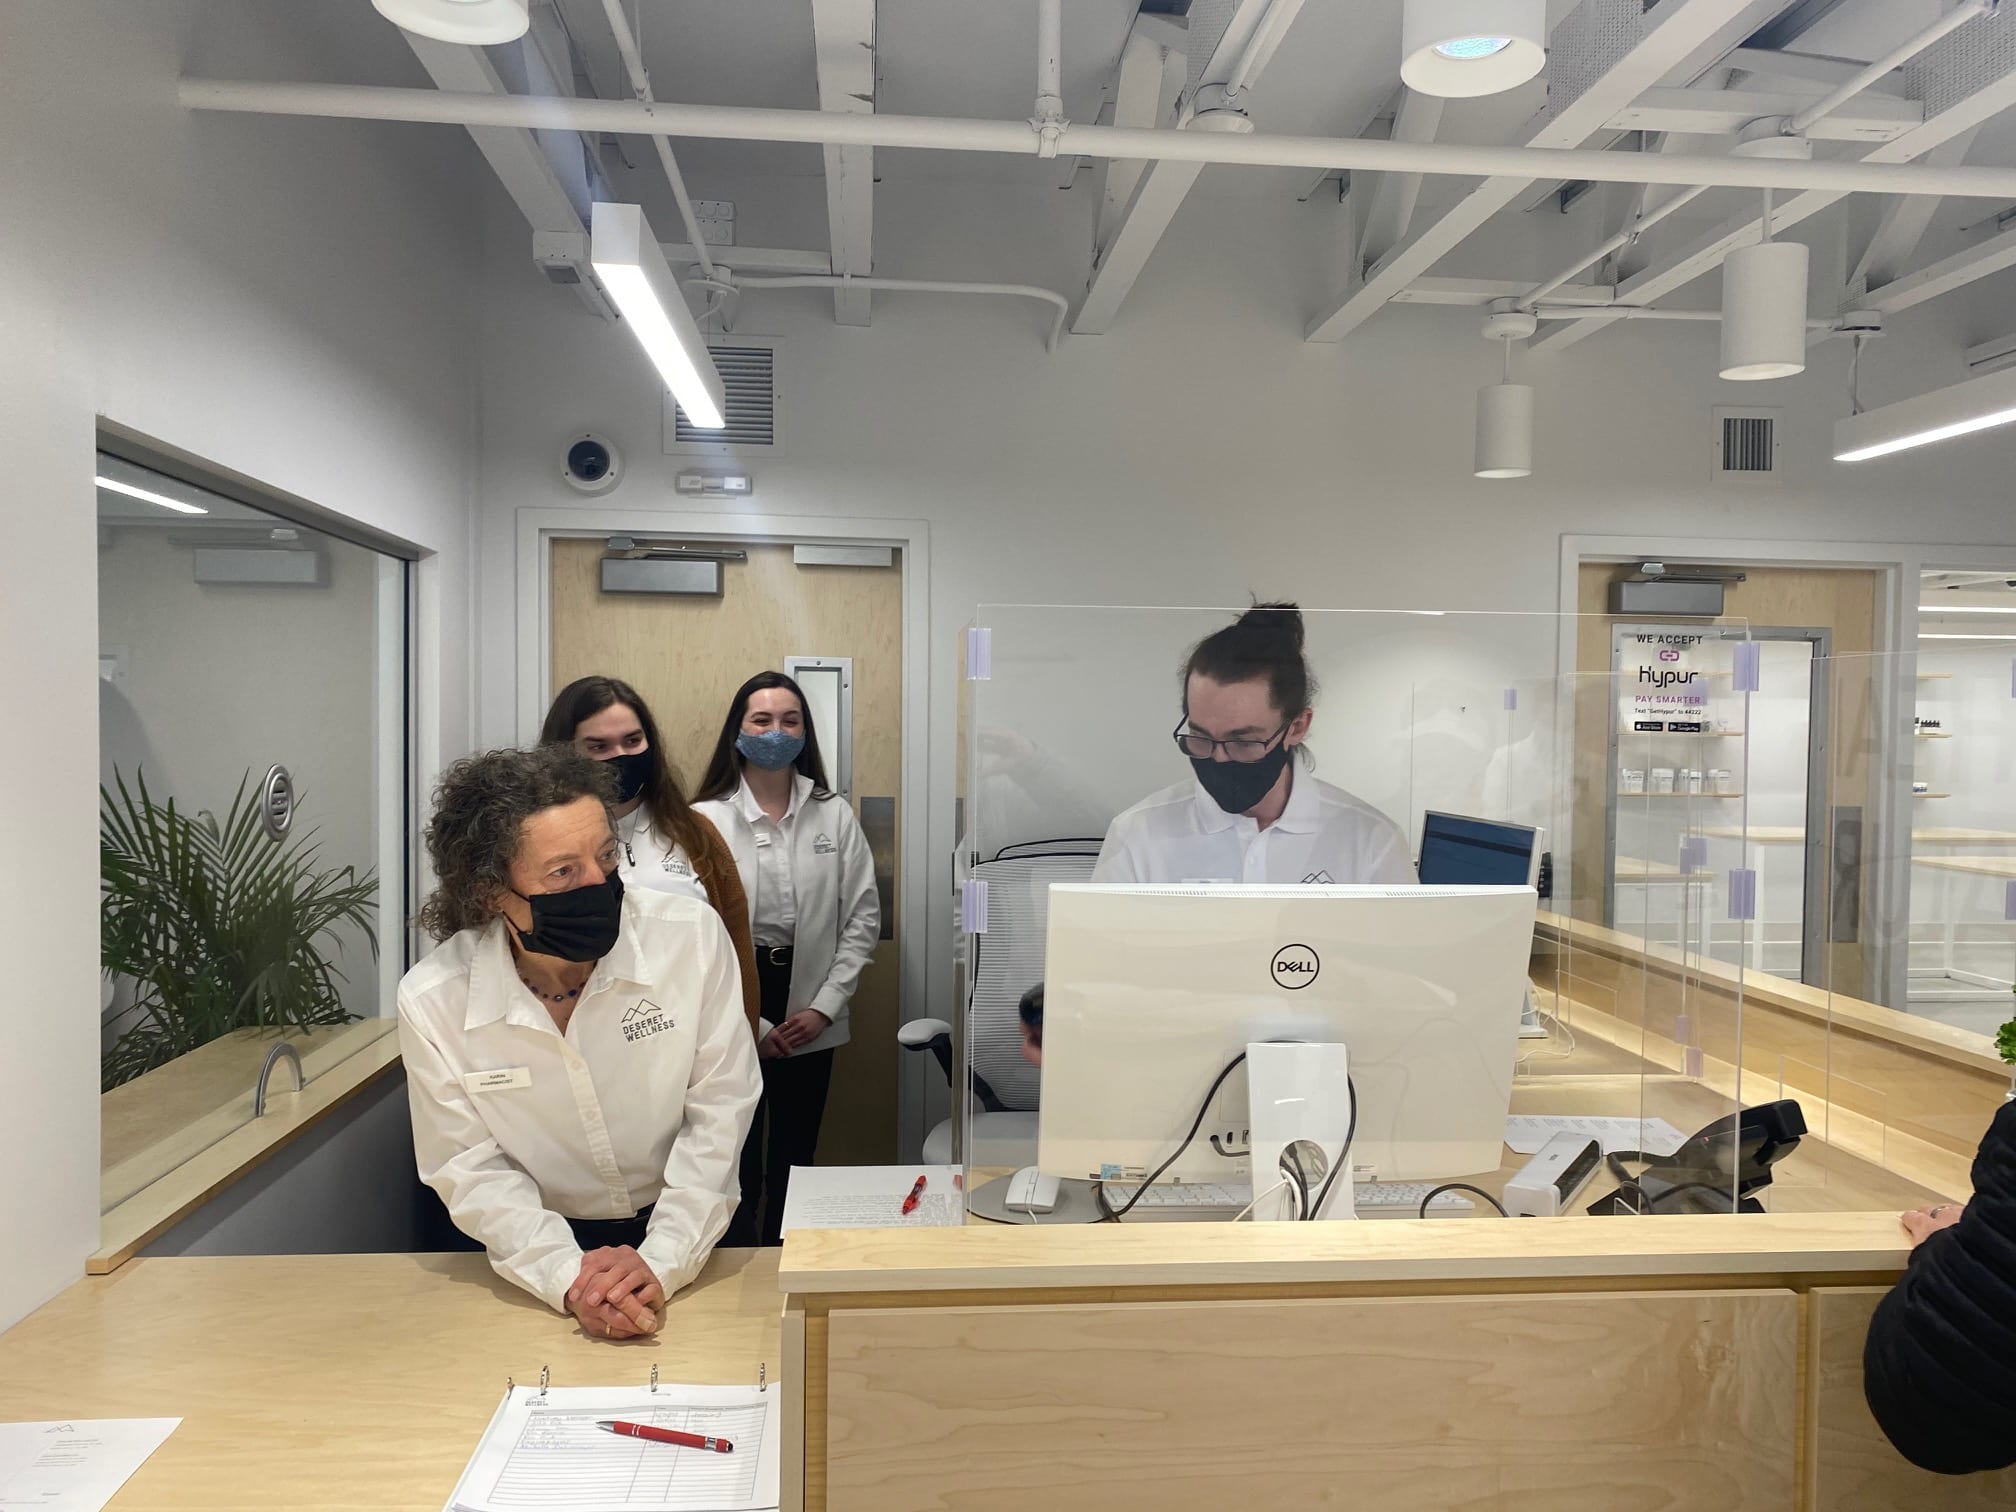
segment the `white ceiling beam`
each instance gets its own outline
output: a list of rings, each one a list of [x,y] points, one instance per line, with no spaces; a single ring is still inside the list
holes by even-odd
[[[1576,148],[1603,129],[1612,116],[1705,50],[1717,56],[1748,32],[1757,11],[1751,0],[1670,0],[1645,13],[1640,0],[1586,0],[1550,37],[1548,111],[1525,145],[1537,148]],[[1304,335],[1311,341],[1341,341],[1517,197],[1534,181],[1529,178],[1488,177],[1453,207],[1360,277],[1362,264],[1349,270],[1352,287],[1310,321]]]
[[[1865,165],[1914,163],[2016,105],[2016,35],[2016,5],[1966,25],[1935,44],[1906,68],[1908,80],[1925,100],[1929,113],[1923,125],[1859,158]],[[1618,287],[1619,303],[1649,306],[1718,267],[1730,251],[1759,238],[1762,215],[1739,216],[1701,241],[1630,278]],[[1834,190],[1806,190],[1773,207],[1773,228],[1781,230],[1796,226],[1847,196]],[[1564,350],[1593,335],[1610,321],[1587,319],[1546,332],[1533,343],[1533,350]]]
[[[1421,174],[1381,174],[1375,178],[1368,207],[1359,233],[1358,256],[1362,265],[1374,264],[1404,240],[1411,224],[1423,181]],[[1390,133],[1390,140],[1419,143],[1435,141],[1444,115],[1445,99],[1404,88]]]
[[[1075,335],[1105,333],[1202,170],[1203,164],[1159,159],[1140,174],[1116,226],[1096,250],[1094,268],[1070,326]],[[1222,94],[1229,83],[1249,90],[1277,47],[1304,0],[1238,0],[1202,68],[1194,71],[1196,83],[1185,106],[1186,114],[1207,89]]]
[[[843,114],[873,114],[875,107],[875,0],[812,0],[819,110]],[[874,150],[872,146],[823,144],[824,168],[832,273],[867,277],[872,271]],[[870,323],[870,293],[865,288],[836,288],[833,292],[836,323],[863,327]]]
[[[1849,297],[1889,284],[1904,272],[1943,202],[1928,196],[1897,197],[1887,208],[1846,282]],[[1924,161],[1941,166],[1956,166],[1964,161],[1979,133],[1978,127],[1956,137],[1927,153]]]
[[[1610,125],[1624,129],[1731,136],[1758,119],[1793,115],[1822,97],[1819,93],[1808,94],[1743,90],[1706,90],[1654,88],[1611,117]],[[1812,141],[1889,142],[1924,123],[1923,104],[1894,98],[1862,96],[1816,122],[1807,134]]]
[[[1980,244],[1895,279],[1856,302],[1856,307],[1894,314],[1936,298],[2016,265],[2016,228],[2001,233]]]
[[[1866,65],[1862,62],[1810,54],[1745,47],[1734,50],[1726,60],[1729,65],[1754,76],[1817,86],[1824,90],[1834,89],[1859,74]],[[1881,96],[1898,94],[1902,88],[1901,80],[1894,76],[1873,84],[1866,93]]]
[[[567,132],[540,132],[513,126],[467,126],[472,141],[528,223],[535,239],[534,259],[556,282],[565,281],[588,308],[607,319],[614,315],[588,270],[585,210],[576,204],[585,192],[585,183],[570,188],[558,174],[552,153],[564,142],[579,150],[579,137]],[[438,89],[451,92],[505,96],[511,92],[484,48],[443,42],[402,31],[413,52]],[[541,255],[540,244],[561,236],[579,236],[580,256],[561,258]]]
[[[1183,29],[1167,16],[1137,15],[1124,45],[1114,87],[1112,125],[1149,130],[1172,124],[1189,71]],[[1107,162],[1095,244],[1102,250],[1109,245],[1119,228],[1148,163],[1141,158]]]

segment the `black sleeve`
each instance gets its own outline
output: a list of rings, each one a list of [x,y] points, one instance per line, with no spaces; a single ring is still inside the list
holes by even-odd
[[[1931,1236],[1914,1251],[1903,1279],[1878,1305],[1864,1349],[1864,1390],[1874,1418],[1901,1455],[1922,1468],[1947,1475],[1999,1469],[2016,1462],[2016,1103],[2006,1103],[1994,1119],[1973,1164],[1974,1194],[1958,1223]]]

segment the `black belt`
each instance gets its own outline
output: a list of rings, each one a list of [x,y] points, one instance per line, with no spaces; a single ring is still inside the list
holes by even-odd
[[[792,964],[794,951],[792,947],[782,947],[755,945],[754,951],[759,964],[767,964],[773,966],[788,966]]]

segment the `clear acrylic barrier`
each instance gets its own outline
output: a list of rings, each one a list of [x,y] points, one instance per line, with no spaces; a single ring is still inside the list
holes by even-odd
[[[1803,846],[1809,868],[1820,878],[1816,930],[1823,939],[1821,971],[1806,978],[1823,1018],[1828,1055],[1790,1045],[1786,1077],[1804,1088],[1809,1120],[1833,1150],[1829,1207],[1898,1208],[1967,1195],[1972,1156],[2009,1083],[1995,1052],[1994,1033],[2016,1010],[2016,785],[2007,758],[2016,729],[2016,642],[1985,638],[1926,644],[1918,653],[1830,658],[1826,670],[1830,716],[1822,831]]]
[[[1759,908],[1748,831],[1753,753],[1745,715],[1778,677],[1800,671],[1756,645],[1742,621],[1689,623],[1685,642],[1634,641],[1612,617],[1423,613],[1305,613],[1307,656],[1320,685],[1304,776],[1345,789],[1399,827],[1408,860],[1419,854],[1425,813],[1436,811],[1541,828],[1551,865],[1529,956],[1540,1033],[1509,1043],[1512,1114],[1529,1119],[1607,1119],[1606,1145],[1669,1156],[1690,1135],[1683,1165],[1624,1194],[1659,1211],[1727,1210],[1737,1197],[1738,1139],[1731,1117],[1743,1104],[1745,980],[1765,966],[1770,907]],[[1118,815],[1160,791],[1175,811],[1203,801],[1172,736],[1184,715],[1180,674],[1188,650],[1239,611],[989,606],[978,612],[961,652],[976,677],[962,689],[962,803],[956,882],[969,908],[985,882],[985,933],[963,940],[955,1055],[968,1095],[955,1100],[969,1203],[981,1214],[1023,1222],[1080,1222],[1098,1211],[1066,1190],[1050,1213],[1005,1212],[1000,1177],[1038,1163],[1041,1073],[1025,1054],[1018,1002],[1044,976],[1050,887],[1089,881],[1100,842]],[[1131,1131],[1136,1149],[1177,1148],[1194,1118],[1199,1130],[1173,1174],[1253,1190],[1240,1151],[1246,1100],[1234,1075],[1207,1108],[1202,1099],[1221,1067],[1201,1048],[1187,1116]],[[1139,1000],[1137,1042],[1158,1057],[1171,1054],[1180,1016],[1168,1004]],[[1495,1195],[1524,1157],[1499,1151],[1498,1169],[1448,1169]],[[1433,992],[1444,963],[1433,961],[1388,983],[1397,998]],[[1607,1168],[1571,1204],[1577,1213],[1618,1186]],[[1191,979],[1212,982],[1222,954],[1199,946]],[[1136,1082],[1130,1071],[1109,1115],[1122,1118]],[[1194,1162],[1213,1135],[1229,1154]],[[1589,670],[1557,676],[1564,659]]]

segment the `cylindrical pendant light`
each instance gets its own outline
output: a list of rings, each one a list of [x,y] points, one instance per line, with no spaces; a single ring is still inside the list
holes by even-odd
[[[529,28],[528,0],[371,0],[375,8],[382,16],[411,33],[441,41],[471,45],[496,45],[513,41],[525,35]]]
[[[1806,367],[1807,315],[1810,254],[1805,244],[1771,241],[1772,194],[1766,190],[1761,243],[1732,251],[1724,259],[1720,377],[1734,381],[1772,380],[1800,374]]]
[[[1402,79],[1411,88],[1425,94],[1451,98],[1484,96],[1513,88],[1537,76],[1545,62],[1546,0],[1405,0],[1402,47]]]
[[[1751,381],[1789,377],[1804,371],[1806,362],[1809,248],[1796,242],[1772,242],[1736,249],[1725,258],[1721,336],[1721,377],[1728,380]]]
[[[1487,339],[1502,342],[1504,366],[1502,382],[1479,390],[1475,436],[1474,475],[1481,479],[1503,480],[1529,477],[1533,470],[1535,393],[1532,387],[1513,382],[1512,355],[1514,343],[1531,339],[1538,330],[1537,316],[1511,299],[1494,299],[1482,330]]]
[[[1478,397],[1474,473],[1480,479],[1516,479],[1530,476],[1533,468],[1534,389],[1528,385],[1507,382],[1481,388]]]

